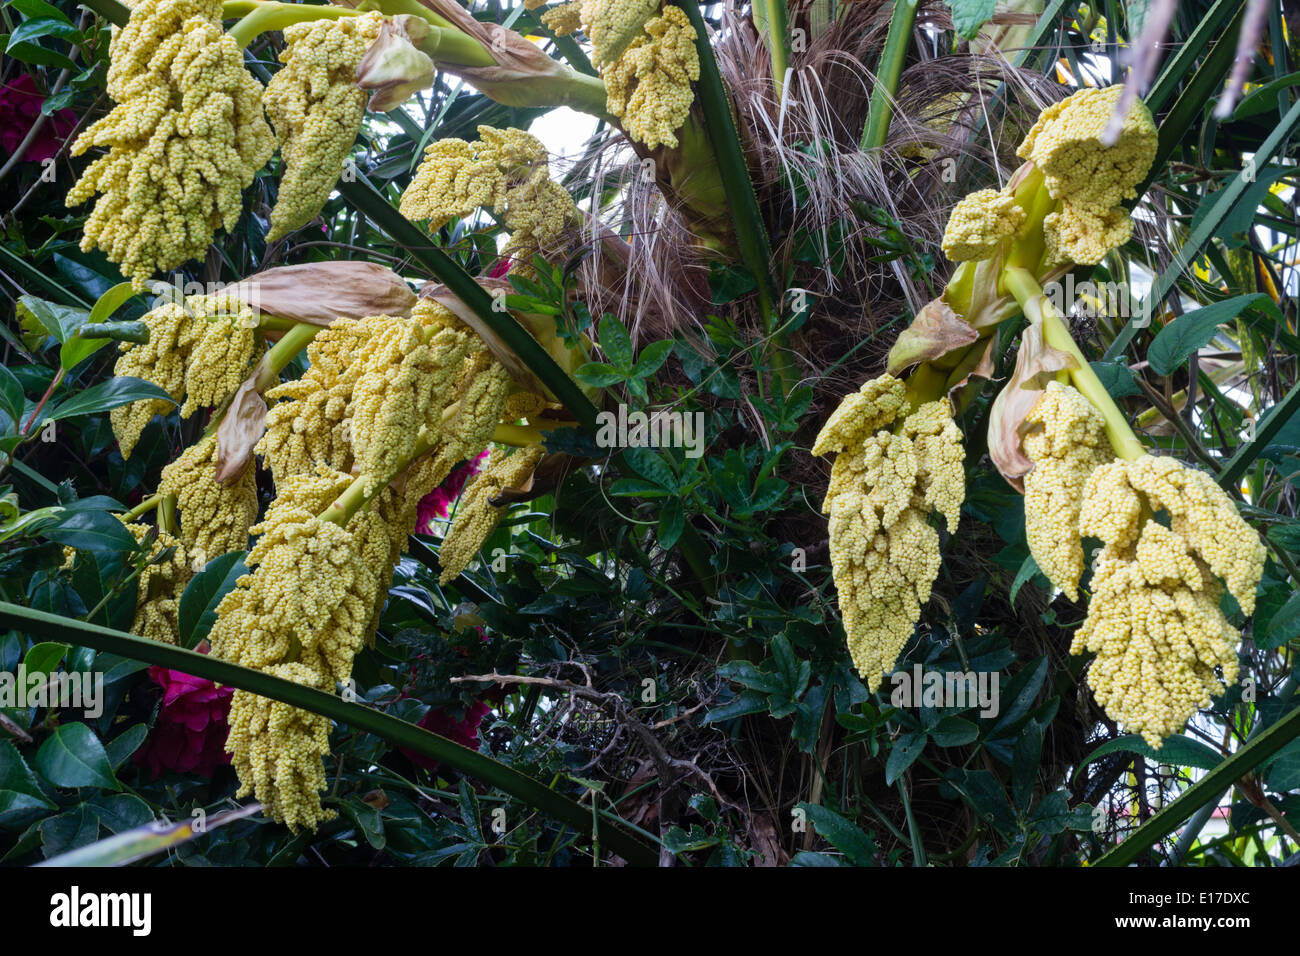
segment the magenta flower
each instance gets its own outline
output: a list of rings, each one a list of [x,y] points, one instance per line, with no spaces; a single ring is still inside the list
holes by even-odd
[[[485,450],[477,457],[462,463],[452,470],[440,486],[422,498],[417,507],[417,521],[415,530],[419,533],[428,534],[432,533],[434,520],[447,517],[451,505],[460,494],[469,478],[477,474],[489,453]]]
[[[23,140],[40,114],[43,98],[31,75],[24,73],[14,81],[0,88],[0,147],[8,154],[12,154]],[[40,131],[27,148],[22,157],[24,161],[41,162],[54,156],[62,143],[75,129],[75,113],[71,108],[54,111],[45,122]]]
[[[148,675],[163,688],[163,697],[154,727],[133,760],[136,764],[147,768],[155,779],[167,770],[210,777],[218,766],[229,763],[230,757],[225,751],[230,703],[235,688],[215,686],[212,681],[158,666],[151,666]]]
[[[431,708],[419,722],[418,726],[447,738],[472,750],[478,750],[480,728],[483,720],[491,711],[491,705],[481,700],[469,705],[463,718],[457,719],[444,707]],[[417,753],[401,746],[399,751],[415,764],[432,772],[440,766],[439,761]]]

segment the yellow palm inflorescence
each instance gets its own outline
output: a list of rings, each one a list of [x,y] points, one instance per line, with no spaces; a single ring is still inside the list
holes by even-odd
[[[414,179],[403,194],[399,210],[412,221],[428,220],[430,228],[437,229],[453,220],[469,216],[478,208],[488,208],[501,217],[511,237],[502,254],[521,257],[526,272],[528,258],[556,243],[570,225],[577,210],[569,192],[549,178],[546,148],[537,138],[521,130],[479,126],[480,140],[472,143],[457,139],[443,139],[430,145]]]
[[[815,455],[837,454],[823,508],[829,516],[831,563],[849,646],[857,670],[873,691],[895,666],[898,657],[911,636],[940,565],[939,538],[927,519],[933,511],[945,517],[949,532],[955,531],[964,494],[963,449],[947,398],[924,402],[909,413],[905,383],[887,374],[864,384],[859,391],[847,397],[823,428],[812,448]]]
[[[142,0],[133,7],[129,21],[111,41],[108,92],[118,105],[78,137],[70,151],[77,156],[94,147],[108,147],[109,153],[92,163],[65,197],[69,207],[101,194],[85,224],[81,246],[86,251],[98,247],[143,291],[152,275],[204,255],[217,228],[233,229],[242,210],[241,193],[273,153],[274,139],[262,113],[262,87],[244,68],[243,51],[221,28],[221,4],[216,0]]]
[[[159,305],[142,318],[150,334],[146,343],[123,343],[114,370],[115,375],[140,377],[157,385],[182,404],[181,415],[186,419],[201,407],[219,407],[233,395],[257,358],[256,315],[243,301],[227,295],[201,295]],[[109,415],[124,458],[129,457],[145,426],[155,414],[165,414],[171,406],[161,399],[145,399],[112,409]]]
[[[991,189],[982,189],[967,195],[953,208],[942,239],[942,250],[949,260],[956,262],[983,260],[992,256],[1001,242],[1014,234],[1024,221],[1027,214],[1010,194]]]
[[[1072,387],[1053,381],[1024,420],[1023,448],[1035,466],[1024,479],[1026,531],[1030,550],[1041,572],[1072,600],[1078,600],[1078,586],[1084,563],[1083,548],[1078,529],[1085,485],[1094,470],[1114,458],[1104,432],[1104,422],[1099,412]]]
[[[317,516],[353,482],[351,476],[321,468],[313,473],[285,478],[263,521],[251,530],[259,538],[246,559],[251,570],[221,602],[210,638],[217,656],[269,673],[279,674],[328,692],[350,676],[353,659],[367,638],[375,607],[388,580],[389,531],[375,510],[361,510],[343,528]],[[270,816],[293,827],[313,828],[329,815],[320,806],[321,758],[328,750],[328,722],[313,716],[238,690],[232,702],[230,737],[227,744],[242,784],[241,795],[254,791]],[[281,721],[266,719],[267,709]]]
[[[258,513],[255,468],[249,467],[225,485],[215,480],[218,450],[217,438],[213,433],[186,450],[173,462],[163,468],[158,490],[162,494],[176,496],[181,528],[180,537],[192,561],[200,568],[212,558],[231,551],[247,548],[249,533]]]
[[[154,538],[145,564],[138,578],[136,611],[131,627],[131,633],[167,644],[177,644],[179,632],[178,612],[179,599],[192,575],[192,569],[183,544],[173,536],[159,531]],[[139,543],[143,543],[155,529],[147,525],[134,523],[125,525]]]
[[[464,571],[497,525],[506,508],[494,506],[491,501],[505,489],[517,487],[531,475],[544,453],[543,447],[539,445],[516,450],[508,455],[499,449],[493,451],[483,471],[470,480],[451,526],[444,539],[439,558],[442,569],[438,582],[445,585]]]
[[[384,18],[376,12],[359,16],[289,25],[284,31],[286,47],[279,57],[284,65],[267,85],[265,96],[266,108],[276,132],[285,164],[267,238],[271,242],[306,224],[319,213],[335,185],[362,123],[367,96],[355,83],[356,68],[378,35]]]
[[[1116,143],[1107,146],[1101,138],[1123,93],[1122,85],[1098,89],[1084,89],[1044,110],[1020,146],[1017,155],[1034,163],[1045,174],[1048,193],[1062,204],[1045,218],[1044,227],[1049,262],[1097,264],[1108,251],[1126,242],[1132,231],[1131,217],[1121,203],[1136,196],[1136,188],[1148,171],[1156,151],[1158,136],[1151,113],[1138,101],[1125,118]]]
[[[1113,461],[1094,470],[1085,489],[1079,524],[1081,534],[1100,538],[1105,545],[1096,562],[1088,617],[1075,638],[1071,652],[1093,651],[1097,655],[1088,672],[1088,681],[1105,710],[1126,729],[1143,735],[1154,748],[1181,729],[1189,717],[1236,679],[1239,634],[1220,612],[1221,577],[1245,613],[1251,613],[1265,558],[1264,547],[1228,497],[1210,477],[1169,458],[1144,455],[1131,461]],[[1158,511],[1168,516],[1168,527],[1154,519]]]
[[[662,145],[675,148],[678,144],[677,131],[687,119],[694,100],[691,84],[700,78],[700,70],[695,31],[686,15],[678,6],[668,6],[657,16],[645,23],[642,34],[636,36],[616,60],[603,68],[601,73],[606,85],[608,110],[620,119],[623,128],[631,138],[652,149]]]

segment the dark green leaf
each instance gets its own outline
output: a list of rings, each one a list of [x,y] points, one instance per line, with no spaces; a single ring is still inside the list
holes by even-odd
[[[1276,316],[1278,308],[1266,294],[1259,293],[1235,297],[1195,310],[1177,318],[1160,330],[1148,349],[1147,358],[1152,370],[1158,375],[1167,375],[1189,358],[1192,353],[1208,344],[1216,333],[1218,326],[1236,318],[1247,309],[1260,308]]]
[[[96,735],[86,724],[74,722],[58,726],[51,737],[42,744],[35,757],[36,769],[55,786],[69,788],[96,787],[114,790],[120,789],[104,747]]]
[[[1184,736],[1176,735],[1164,740],[1161,749],[1157,752],[1140,735],[1130,734],[1108,741],[1090,753],[1080,764],[1075,777],[1089,764],[1104,755],[1118,751],[1137,753],[1155,762],[1177,766],[1192,767],[1205,770],[1212,769],[1222,762],[1223,757],[1203,742]]]
[[[192,649],[205,639],[216,619],[216,608],[224,596],[233,589],[238,578],[249,571],[243,561],[246,552],[236,551],[213,558],[186,586],[178,605],[178,621],[179,639],[181,646]]]
[[[627,331],[619,320],[613,314],[605,314],[599,324],[599,344],[614,366],[625,370],[630,369],[633,364],[633,347]]]
[[[80,550],[133,551],[136,547],[136,541],[133,535],[119,519],[105,511],[64,511],[57,524],[43,531],[44,536],[57,543]]]
[[[146,399],[158,399],[172,405],[177,404],[166,391],[151,382],[128,376],[119,376],[75,394],[61,402],[54,408],[47,411],[45,418],[56,420],[78,415],[100,413],[136,401]]]
[[[928,738],[925,732],[905,733],[894,741],[886,764],[885,777],[886,784],[892,785],[924,751]]]
[[[0,825],[7,825],[11,820],[27,815],[34,811],[53,809],[55,805],[44,796],[35,777],[14,745],[8,741],[0,741]]]
[[[870,836],[843,816],[821,805],[802,802],[796,805],[804,811],[808,821],[812,824],[816,833],[842,853],[850,865],[863,867],[876,865],[877,849]]]

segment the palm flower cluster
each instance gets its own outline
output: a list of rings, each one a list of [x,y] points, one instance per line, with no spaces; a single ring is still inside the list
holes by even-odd
[[[426,221],[433,230],[484,207],[500,216],[511,237],[502,254],[520,256],[524,259],[516,268],[527,270],[532,253],[546,251],[561,238],[576,212],[571,194],[549,177],[546,148],[537,138],[521,130],[479,126],[479,140],[472,143],[452,138],[436,141],[426,148],[425,156],[413,180],[402,195],[400,210],[411,221]]]
[[[1025,179],[1023,171],[1002,190],[983,189],[969,195],[955,206],[941,245],[949,259],[960,262],[987,259],[1010,242],[1026,226],[1041,227],[1042,265],[1098,264],[1107,252],[1130,239],[1132,220],[1121,202],[1133,198],[1155,155],[1158,136],[1150,113],[1138,102],[1125,117],[1117,140],[1112,146],[1102,143],[1102,135],[1124,91],[1121,85],[1098,89],[1084,89],[1044,110],[1019,147],[1018,155],[1030,163],[1035,173],[1030,190],[1017,190]],[[1026,262],[1031,269],[1040,263]]]
[[[179,510],[180,537],[193,564],[200,569],[211,557],[246,548],[250,529],[256,519],[258,508],[255,469],[246,466],[238,476],[224,483],[217,480],[218,439],[215,433],[202,438],[163,469],[158,490],[163,496],[174,496]]]
[[[352,659],[365,641],[387,578],[381,570],[389,565],[390,532],[375,511],[359,511],[343,527],[317,516],[353,483],[349,475],[324,469],[288,478],[277,484],[277,497],[253,532],[260,537],[246,559],[251,571],[221,602],[211,637],[214,652],[225,659],[328,692],[351,674]],[[241,690],[232,699],[228,748],[241,781],[241,795],[255,791],[267,814],[293,828],[315,826],[332,815],[320,807],[319,792],[324,786],[323,756],[328,752],[329,720]]]
[[[262,522],[250,529],[258,538],[246,561],[251,570],[221,602],[212,636],[214,652],[235,662],[327,691],[349,678],[354,656],[373,635],[395,565],[419,519],[419,504],[461,462],[475,458],[489,446],[499,421],[524,406],[510,401],[511,379],[476,335],[441,304],[424,298],[409,316],[371,316],[358,321],[342,319],[315,336],[308,349],[311,368],[301,379],[274,387],[266,394],[273,402],[259,446],[273,470],[277,495]],[[317,793],[323,786],[322,756],[328,752],[328,721],[239,692],[232,703],[230,749],[245,792],[255,792],[271,816],[292,826],[313,828],[327,816]],[[485,504],[469,509],[470,515],[492,515],[490,524],[457,519],[443,541],[444,565],[462,571],[495,523],[496,511]],[[531,474],[541,456],[540,444],[508,456],[508,481],[519,482]],[[527,406],[538,410],[547,403],[535,395]]]
[[[367,96],[355,83],[356,70],[371,44],[378,38],[383,18],[378,12],[360,16],[295,24],[284,29],[286,46],[279,58],[284,66],[267,85],[264,100],[280,145],[284,168],[267,238],[271,242],[306,224],[319,213],[334,186],[360,128]]]
[[[1100,538],[1105,543],[1096,561],[1088,618],[1073,640],[1072,653],[1096,652],[1087,677],[1100,703],[1124,728],[1141,734],[1155,747],[1182,728],[1189,717],[1236,679],[1239,634],[1219,609],[1223,582],[1247,615],[1254,611],[1255,591],[1263,570],[1266,553],[1255,531],[1241,518],[1233,502],[1209,476],[1170,458],[1142,455],[1134,459],[1114,461],[1096,467],[1087,481],[1076,534]],[[1169,526],[1155,519],[1162,512]]]
[[[219,407],[232,396],[247,374],[257,353],[257,315],[240,299],[230,295],[200,295],[161,304],[142,317],[149,333],[147,343],[122,343],[114,374],[142,378],[159,386],[177,401],[184,399],[180,415],[187,418],[201,407]],[[112,410],[110,418],[124,458],[130,455],[144,428],[155,414],[165,414],[170,406],[161,399],[143,399]]]
[[[942,244],[948,257],[965,262],[948,288],[963,293],[956,300],[986,303],[981,319],[1006,314],[986,304],[1008,291],[1028,319],[1012,378],[994,403],[989,432],[989,449],[1003,475],[1025,493],[1026,538],[1039,569],[1072,600],[1077,599],[1085,563],[1083,538],[1100,538],[1104,545],[1094,564],[1088,615],[1071,650],[1097,654],[1087,676],[1099,702],[1113,718],[1157,747],[1236,676],[1236,647],[1241,637],[1220,612],[1221,579],[1246,613],[1251,613],[1265,555],[1260,540],[1212,478],[1173,459],[1148,456],[1039,285],[1076,264],[1094,264],[1131,235],[1131,219],[1121,203],[1135,195],[1156,150],[1156,131],[1148,111],[1138,103],[1121,120],[1112,144],[1102,139],[1124,89],[1084,89],[1043,111],[1017,152],[1028,161],[1002,191],[980,190],[955,207]]]
[[[152,538],[137,584],[137,606],[131,629],[132,633],[167,644],[177,644],[179,631],[179,598],[192,575],[192,569],[182,543],[171,535],[141,523],[128,523],[126,527],[141,545]]]
[[[911,635],[940,566],[939,536],[927,519],[933,511],[943,516],[950,534],[956,530],[965,490],[961,438],[947,397],[918,402],[901,380],[888,374],[869,381],[842,403],[823,428],[813,447],[813,455],[837,454],[822,510],[829,515],[832,568],[851,654],[858,671],[873,691],[893,666]]]
[[[129,23],[113,37],[107,90],[118,105],[78,137],[71,150],[76,156],[93,147],[109,147],[108,153],[91,164],[66,196],[68,206],[78,205],[97,193],[102,194],[85,225],[81,248],[102,248],[141,291],[154,272],[172,269],[189,259],[202,256],[218,228],[232,229],[241,214],[241,193],[273,153],[274,139],[263,115],[261,85],[244,69],[242,49],[221,30],[221,0],[142,0],[134,6]]]
[[[678,6],[666,6],[660,15],[646,21],[642,32],[634,38],[618,58],[603,69],[609,111],[620,119],[629,137],[652,149],[662,145],[675,148],[678,144],[676,132],[685,122],[694,99],[691,83],[699,79],[700,69],[695,43],[696,34],[685,13]]]
[[[663,145],[674,149],[678,144],[677,132],[686,120],[694,100],[691,84],[699,79],[700,69],[695,32],[682,8],[652,0],[573,0],[544,12],[541,20],[561,37],[581,30],[592,43],[592,59],[606,85],[606,109],[620,120],[626,135],[650,149]],[[526,0],[525,4],[530,10],[542,5],[541,0]]]
[[[532,474],[544,453],[541,445],[532,445],[508,454],[501,448],[494,449],[482,471],[471,477],[439,556],[442,567],[440,583],[445,584],[463,572],[497,525],[506,508],[494,505],[495,497],[505,489],[518,486]]]
[[[854,663],[873,687],[894,664],[912,632],[939,566],[938,535],[925,520],[932,509],[944,514],[952,532],[962,499],[962,452],[947,395],[962,388],[986,361],[993,327],[1022,310],[1030,324],[1022,335],[1014,374],[993,405],[989,429],[989,451],[1003,475],[1025,494],[1026,536],[1039,567],[1053,584],[1075,600],[1084,570],[1084,537],[1103,540],[1092,578],[1090,611],[1072,649],[1097,653],[1088,676],[1098,700],[1117,721],[1158,745],[1235,676],[1238,635],[1219,610],[1222,580],[1246,613],[1251,613],[1265,554],[1257,536],[1213,479],[1170,458],[1154,458],[1146,453],[1039,285],[1077,264],[1095,263],[1132,233],[1124,199],[1132,198],[1154,155],[1157,135],[1149,113],[1139,103],[1124,117],[1113,145],[1102,138],[1123,88],[1086,89],[1043,111],[1019,149],[1028,161],[1002,190],[977,190],[955,206],[942,245],[959,267],[940,298],[923,309],[891,351],[890,370],[906,377],[875,379],[844,400],[815,442],[813,453],[838,452],[827,496],[833,571]]]
[[[1083,548],[1078,532],[1079,515],[1084,501],[1084,490],[1093,471],[1113,458],[1101,414],[1071,386],[1052,380],[1024,420],[1023,450],[1034,466],[1025,477],[1025,520],[1028,545],[1039,568],[1052,584],[1060,589],[1075,601],[1084,564]]]

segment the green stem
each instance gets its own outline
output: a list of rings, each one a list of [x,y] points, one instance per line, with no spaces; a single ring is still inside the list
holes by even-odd
[[[1068,370],[1071,383],[1103,416],[1107,436],[1116,455],[1123,460],[1133,460],[1147,453],[1145,447],[1132,431],[1123,412],[1115,403],[1070,334],[1064,322],[1044,294],[1035,277],[1026,269],[1013,267],[1004,270],[1004,283],[1031,322],[1040,324],[1046,344],[1071,356],[1076,366]]]
[[[279,375],[290,362],[311,343],[323,327],[307,323],[292,323],[289,329],[263,356],[254,373],[256,377],[255,388],[258,392],[264,391],[278,382]],[[260,328],[272,328],[271,322],[283,322],[287,320],[271,317],[261,317]]]
[[[369,706],[345,701],[336,695],[244,667],[214,657],[106,628],[0,601],[0,626],[50,641],[70,643],[191,674],[318,714],[451,766],[514,797],[591,838],[592,818],[590,810],[539,782],[487,756]],[[601,843],[633,865],[655,866],[657,853],[627,832],[620,818],[602,810]]]
[[[256,37],[265,32],[279,30],[297,23],[326,19],[336,19],[358,15],[358,11],[337,6],[269,1],[259,4],[227,32],[242,48],[246,48]]]
[[[895,0],[886,43],[876,70],[876,81],[869,107],[868,120],[861,139],[861,148],[866,151],[883,147],[890,127],[894,99],[905,61],[920,0]]]
[[[154,495],[144,500],[128,511],[121,515],[123,522],[130,522],[141,516],[159,505],[162,497],[160,493],[155,493]]]
[[[778,102],[782,99],[784,82],[789,60],[788,14],[785,0],[759,0],[765,9],[768,28],[768,47],[771,60],[774,89]]]

